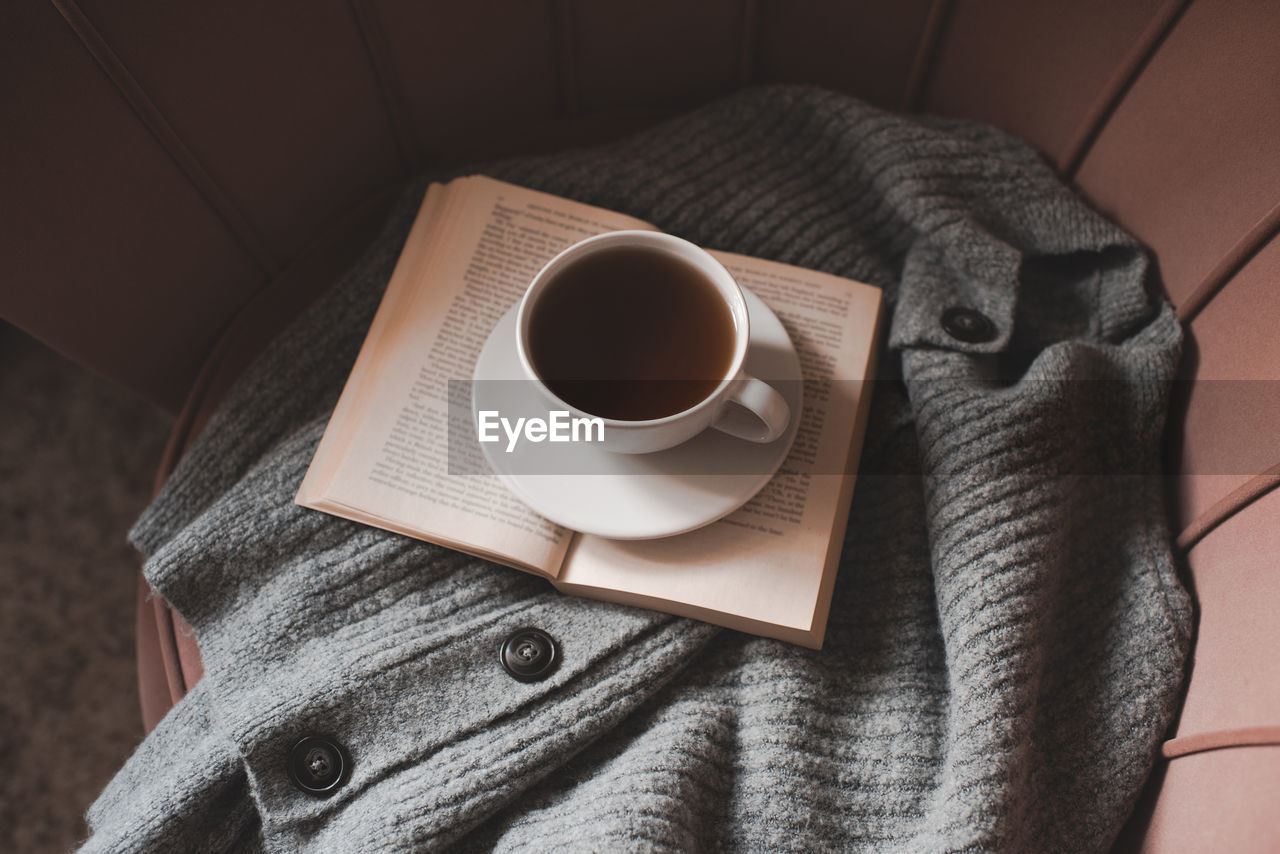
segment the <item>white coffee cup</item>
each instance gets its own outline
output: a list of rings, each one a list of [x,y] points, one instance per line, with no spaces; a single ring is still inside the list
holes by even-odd
[[[591,254],[623,248],[640,248],[673,256],[701,272],[721,296],[732,317],[734,329],[732,358],[722,380],[704,399],[682,411],[661,418],[634,421],[603,418],[603,448],[612,452],[637,454],[662,450],[681,444],[710,427],[751,442],[764,443],[775,441],[785,432],[791,415],[788,405],[777,389],[743,371],[750,335],[749,318],[742,290],[724,266],[700,247],[673,235],[641,230],[607,232],[580,241],[557,254],[535,276],[520,303],[517,318],[517,353],[526,376],[533,381],[548,410],[568,411],[573,417],[598,418],[564,401],[549,388],[535,368],[530,349],[531,317],[540,297],[566,267]]]

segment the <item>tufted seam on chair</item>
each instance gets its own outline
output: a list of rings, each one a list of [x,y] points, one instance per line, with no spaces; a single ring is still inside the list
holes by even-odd
[[[944,41],[943,35],[952,10],[952,0],[932,0],[931,4],[921,31],[920,40],[905,84],[901,108],[908,111],[918,111],[923,100],[926,88],[932,74],[936,59]]]
[[[1095,142],[1121,102],[1137,80],[1190,4],[1192,0],[1166,0],[1153,16],[1088,110],[1068,145],[1059,166],[1068,179],[1074,178]]]
[[[234,239],[242,246],[262,272],[269,276],[279,272],[281,266],[260,234],[186,144],[159,108],[150,98],[135,77],[74,0],[49,0],[144,125],[228,229]]]
[[[1223,257],[1209,272],[1177,309],[1179,318],[1186,324],[1191,323],[1205,306],[1218,294],[1242,267],[1280,233],[1280,202],[1267,212]]]
[[[1185,552],[1189,550],[1206,535],[1229,518],[1280,485],[1280,462],[1249,480],[1216,502],[1183,530],[1176,539],[1176,546]]]
[[[402,80],[397,72],[384,29],[374,9],[370,8],[369,0],[347,0],[378,87],[379,94],[403,164],[411,171],[418,171],[423,165],[420,156],[420,142],[416,139],[408,117],[409,113]]]
[[[1161,750],[1161,758],[1168,760],[1210,751],[1230,748],[1280,745],[1280,725],[1265,725],[1207,732],[1171,739],[1163,743]]]

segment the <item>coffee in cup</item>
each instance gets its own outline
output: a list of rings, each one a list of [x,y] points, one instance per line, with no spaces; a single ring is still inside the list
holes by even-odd
[[[639,230],[610,232],[578,242],[555,257],[537,274],[521,302],[517,322],[517,348],[523,369],[537,385],[549,407],[604,420],[604,448],[625,453],[643,453],[675,446],[711,426],[756,443],[772,441],[784,433],[791,413],[779,392],[742,371],[749,338],[749,318],[741,289],[722,265],[700,247],[670,235]],[[746,418],[733,407],[754,415]]]

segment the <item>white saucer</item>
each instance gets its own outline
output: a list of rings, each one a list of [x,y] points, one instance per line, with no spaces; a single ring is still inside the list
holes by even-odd
[[[787,456],[798,429],[802,405],[801,367],[794,347],[780,320],[760,299],[744,288],[751,330],[745,372],[773,384],[789,404],[792,415],[786,434],[770,444],[750,443],[711,428],[675,448],[649,454],[634,455],[610,453],[586,443],[560,444],[521,442],[508,454],[505,442],[478,444],[491,469],[516,496],[540,515],[566,528],[616,539],[649,539],[684,533],[712,523],[747,503],[771,478]],[[504,418],[547,417],[546,407],[522,372],[515,346],[515,306],[498,323],[485,344],[476,364],[472,392],[472,435],[480,410],[497,410]],[[565,466],[566,452],[573,454],[572,465]]]

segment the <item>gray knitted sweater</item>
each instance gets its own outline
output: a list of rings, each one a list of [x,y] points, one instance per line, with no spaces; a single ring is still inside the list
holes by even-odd
[[[824,649],[812,651],[654,612],[561,596],[539,579],[451,551],[297,507],[292,501],[395,262],[424,188],[415,183],[366,257],[257,360],[132,532],[151,584],[192,624],[204,656],[205,676],[147,738],[90,810],[89,850],[401,851],[456,846],[469,850],[693,850],[1082,851],[1106,849],[1133,807],[1175,706],[1191,626],[1188,600],[1176,580],[1157,471],[1166,395],[1180,347],[1179,325],[1147,281],[1147,260],[1132,240],[1076,199],[1025,145],[975,124],[888,115],[841,96],[807,88],[750,89],[620,144],[485,168],[491,176],[633,214],[698,243],[848,276],[883,287],[893,312]],[[351,777],[331,798],[314,798],[294,787],[285,768],[294,743],[320,733],[346,747]],[[564,661],[549,680],[524,685],[505,674],[496,655],[503,638],[520,626],[538,626],[560,641]],[[981,312],[994,326],[990,340],[967,343],[948,333],[941,315],[956,306]]]

